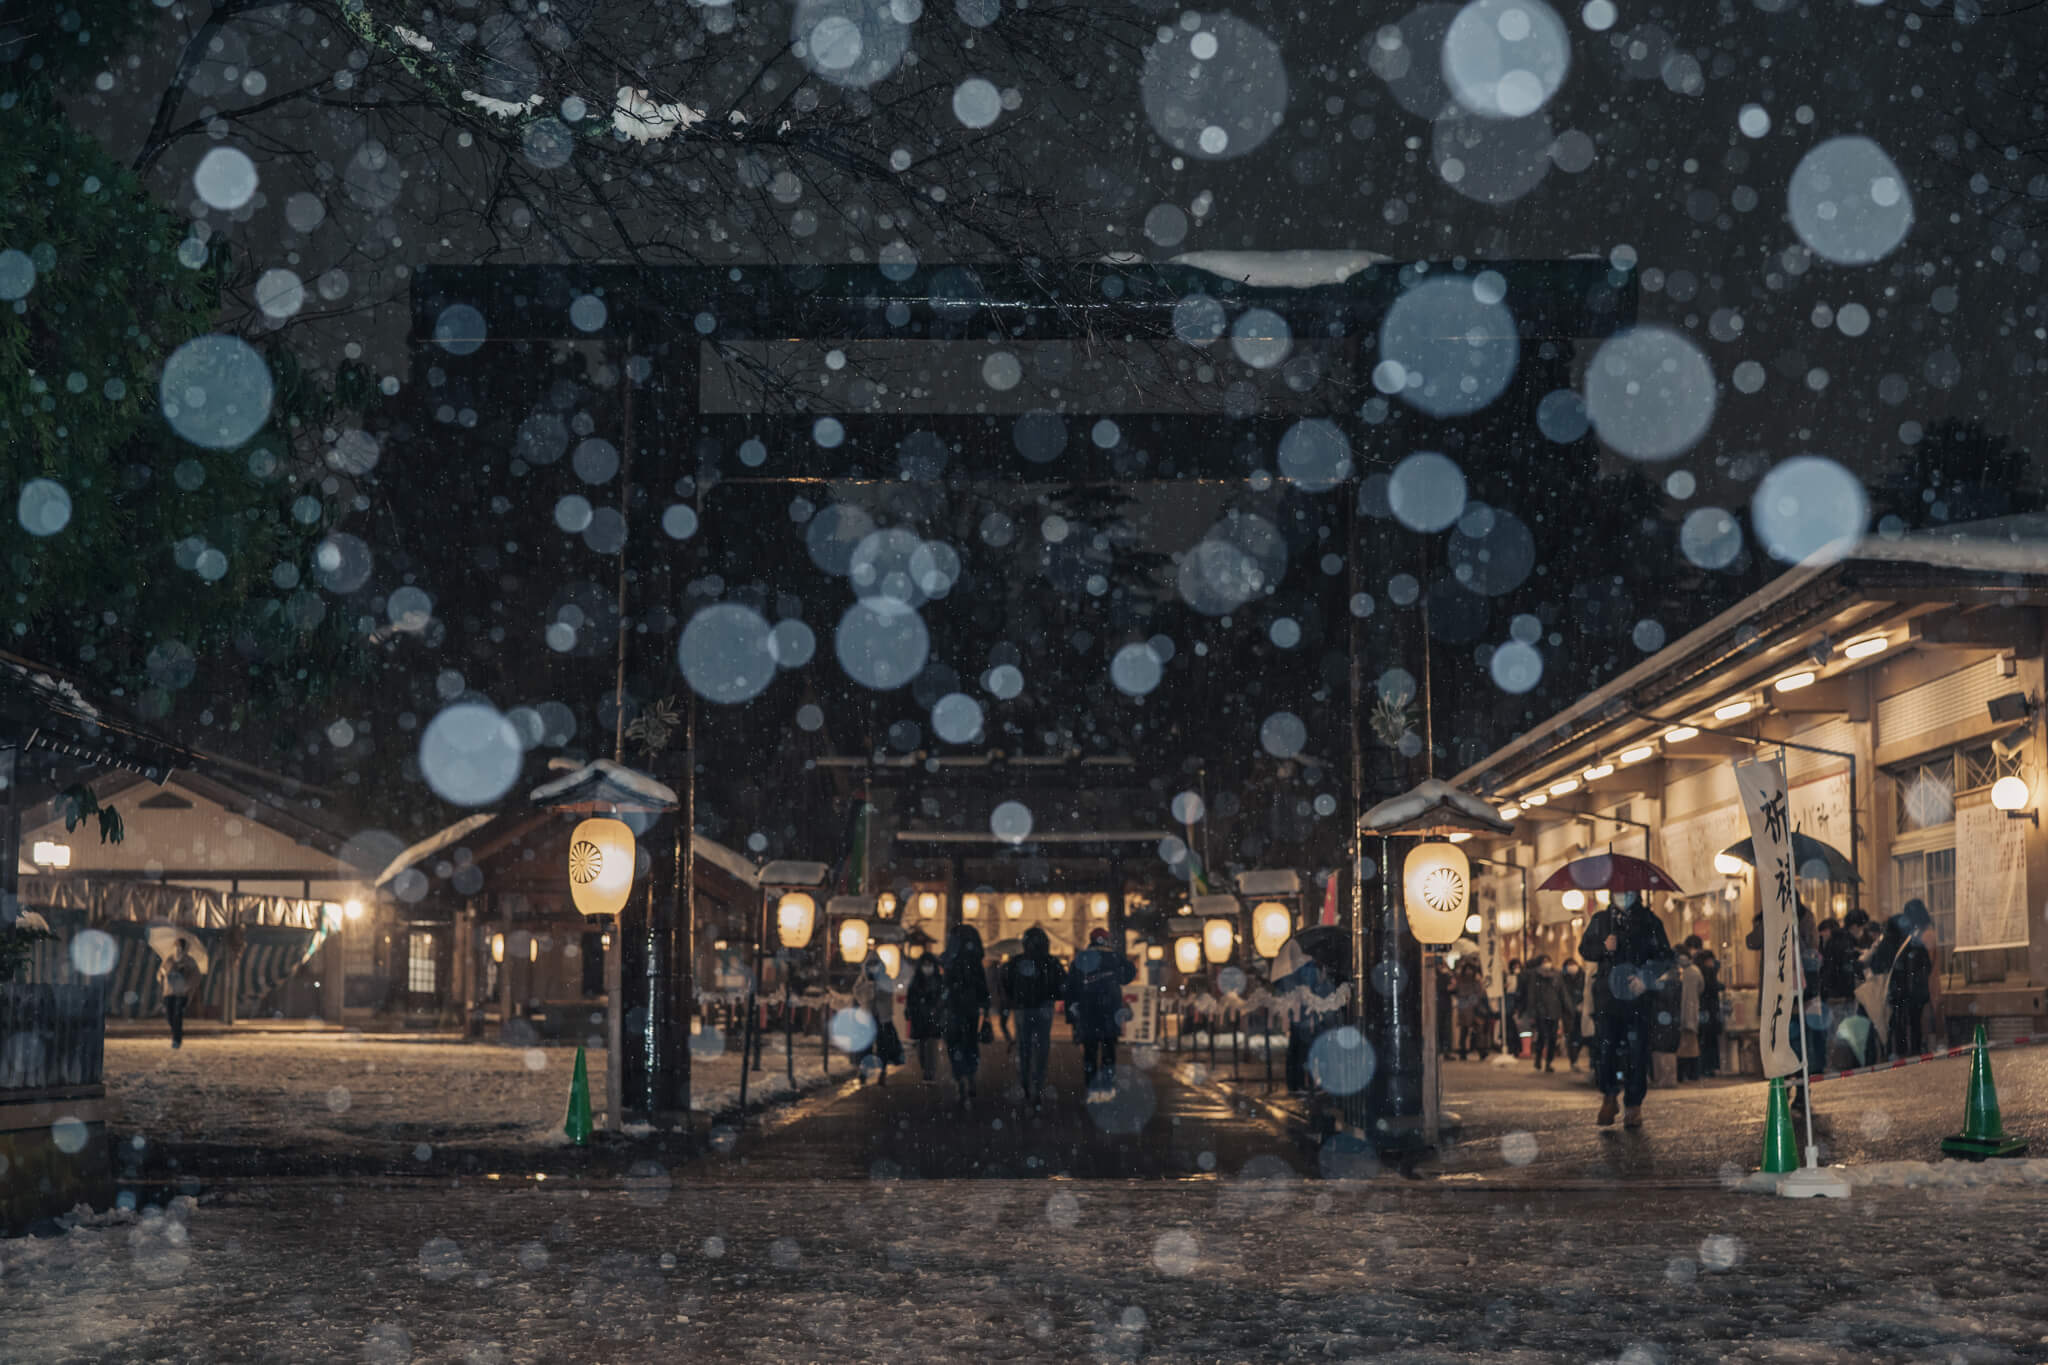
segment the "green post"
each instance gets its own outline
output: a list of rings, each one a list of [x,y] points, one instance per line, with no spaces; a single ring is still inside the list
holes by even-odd
[[[1785,1174],[1798,1169],[1798,1153],[1789,1106],[1789,1094],[1783,1077],[1775,1077],[1770,1080],[1767,1104],[1767,1114],[1761,1170],[1768,1174]]]

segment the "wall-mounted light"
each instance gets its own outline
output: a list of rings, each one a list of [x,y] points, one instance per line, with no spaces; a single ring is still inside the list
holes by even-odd
[[[879,918],[888,918],[894,915],[898,905],[898,899],[893,893],[885,892],[879,895],[876,902],[876,910]]]
[[[1874,636],[1852,642],[1842,651],[1847,659],[1858,660],[1874,656],[1885,651],[1890,644],[1887,636]]]
[[[963,915],[971,917],[979,916],[981,908],[979,895],[969,894],[963,898],[962,907]]]
[[[1200,970],[1202,958],[1202,944],[1200,938],[1190,936],[1177,939],[1174,945],[1175,963],[1179,971],[1186,975],[1191,975]]]
[[[62,869],[71,866],[71,849],[67,844],[44,840],[34,841],[32,852],[32,861],[36,866]]]
[[[1994,807],[2006,813],[2009,819],[2026,819],[2039,826],[2038,812],[2029,808],[2032,799],[2029,787],[2022,777],[2010,775],[1999,779],[1992,787],[1991,798]]]
[[[1754,708],[1754,703],[1746,698],[1727,703],[1715,709],[1713,713],[1715,719],[1725,721],[1736,720],[1748,715]]]
[[[1093,919],[1106,919],[1109,911],[1109,897],[1105,894],[1097,894],[1092,899],[1090,905],[1090,914]]]
[[[1619,762],[1624,765],[1632,765],[1646,760],[1652,757],[1655,751],[1654,745],[1645,743],[1623,750],[1619,756]]]
[[[1727,852],[1716,853],[1713,859],[1713,867],[1716,873],[1729,877],[1740,876],[1747,866],[1741,859]]]
[[[1561,797],[1577,790],[1581,784],[1577,778],[1565,778],[1550,785],[1547,789],[1548,796]]]
[[[1576,914],[1584,910],[1586,903],[1586,897],[1583,891],[1571,889],[1562,893],[1561,901],[1565,909]]]
[[[1146,950],[1147,961],[1160,961],[1164,959],[1166,950],[1162,945],[1153,944],[1148,946]]]
[[[1803,670],[1780,677],[1774,684],[1775,690],[1781,693],[1793,692],[1810,686],[1815,682],[1817,675],[1813,670]]]
[[[1465,922],[1465,931],[1467,935],[1475,936],[1482,932],[1484,927],[1484,921],[1477,912],[1467,915]]]
[[[1064,919],[1067,913],[1068,905],[1066,896],[1056,894],[1049,897],[1047,901],[1047,911],[1050,918],[1057,919]]]
[[[528,942],[529,948],[529,964],[537,963],[539,948],[539,942],[537,938],[529,938]]]
[[[1518,805],[1512,803],[1499,808],[1498,815],[1504,821],[1514,821],[1522,812],[1522,808]]]
[[[1680,725],[1667,730],[1663,736],[1663,741],[1668,744],[1682,743],[1698,736],[1699,730],[1695,727],[1687,725]]]
[[[924,892],[919,895],[917,901],[919,917],[923,919],[931,919],[937,916],[939,908],[939,899],[936,893],[930,892]]]
[[[345,917],[351,921],[360,919],[364,912],[363,903],[358,899],[351,898],[344,903],[343,910]]]
[[[1532,792],[1521,798],[1520,804],[1525,808],[1535,808],[1540,807],[1547,803],[1548,795],[1542,792]]]
[[[1604,763],[1590,767],[1584,771],[1582,775],[1585,781],[1590,782],[1598,781],[1612,775],[1615,770],[1613,763]]]
[[[1473,836],[1471,832],[1467,831],[1457,831],[1448,835],[1449,842],[1456,844],[1461,844],[1470,840]]]
[[[1023,897],[1012,895],[1005,898],[1003,905],[1003,912],[1005,917],[1012,920],[1021,918],[1024,907]]]

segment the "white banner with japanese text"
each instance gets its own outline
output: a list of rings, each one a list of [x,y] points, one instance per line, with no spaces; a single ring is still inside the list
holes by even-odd
[[[1794,1038],[1802,1023],[1796,877],[1791,844],[1790,806],[1783,758],[1735,762],[1734,771],[1753,839],[1758,897],[1763,919],[1762,988],[1758,1024],[1760,1050],[1765,1077],[1781,1077],[1800,1070],[1801,1062]]]
[[[1956,812],[1955,951],[1966,951],[2028,946],[2025,832],[2032,827],[2014,819],[1987,803],[1959,807]]]

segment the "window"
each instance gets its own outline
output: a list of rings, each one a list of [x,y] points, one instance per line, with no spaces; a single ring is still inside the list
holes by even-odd
[[[1926,906],[1935,925],[1935,943],[1944,977],[1951,980],[1960,969],[1963,984],[1993,983],[2027,975],[2026,948],[1955,951],[1956,914],[1955,881],[1956,855],[1953,846],[1897,855],[1893,860],[1898,905],[1917,897]]]
[[[413,932],[408,937],[407,990],[415,994],[433,994],[436,989],[436,958],[434,935],[423,932]]]
[[[2019,754],[2002,755],[1989,743],[1940,752],[1888,770],[1894,785],[1896,823],[1900,834],[1952,824],[1958,794],[1988,788],[2001,777],[2018,774],[2021,762]]]

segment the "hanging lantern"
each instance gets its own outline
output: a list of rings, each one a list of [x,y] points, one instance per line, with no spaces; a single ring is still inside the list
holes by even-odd
[[[782,895],[777,905],[776,920],[779,942],[784,949],[801,949],[808,945],[812,936],[816,915],[816,902],[809,894],[793,891]]]
[[[1566,910],[1576,914],[1584,910],[1586,903],[1586,897],[1583,891],[1571,889],[1564,892],[1561,897],[1561,903]]]
[[[1255,907],[1252,913],[1254,949],[1260,957],[1269,960],[1275,957],[1292,933],[1291,916],[1286,906],[1276,901],[1267,901]]]
[[[866,959],[869,947],[869,930],[867,922],[860,918],[849,918],[841,921],[838,928],[838,944],[842,960],[850,964],[858,964]]]
[[[1015,895],[1006,898],[1003,905],[1003,911],[1006,918],[1013,919],[1021,918],[1024,907],[1023,897]]]
[[[1064,919],[1066,915],[1068,906],[1066,897],[1055,894],[1048,899],[1047,906],[1049,917],[1053,919]]]
[[[1109,911],[1109,899],[1107,895],[1098,894],[1091,899],[1090,911],[1091,917],[1097,919],[1106,919]]]
[[[902,946],[894,943],[880,943],[875,946],[875,952],[885,971],[892,978],[899,976],[902,959]]]
[[[1417,845],[1405,858],[1403,884],[1405,912],[1410,930],[1418,942],[1427,945],[1447,945],[1457,940],[1464,925],[1469,897],[1469,860],[1461,848],[1448,843],[1430,842]]]
[[[622,910],[630,894],[634,877],[635,843],[631,829],[621,821],[609,818],[590,818],[579,823],[571,833],[568,866],[573,901],[579,912],[586,916],[613,916]]]
[[[1496,915],[1496,927],[1502,934],[1515,934],[1522,930],[1525,918],[1522,910],[1518,907],[1506,907],[1499,910]]]
[[[1483,932],[1484,926],[1483,918],[1475,912],[1467,916],[1465,922],[1465,930],[1468,936],[1476,936]]]
[[[980,897],[971,893],[963,898],[962,908],[964,917],[978,917],[980,913]]]
[[[505,936],[501,933],[493,935],[491,939],[491,958],[494,963],[502,964],[505,959]]]
[[[920,894],[917,901],[919,917],[923,919],[931,919],[937,916],[939,908],[939,899],[936,893],[930,892],[925,892]]]
[[[877,898],[876,907],[878,916],[882,918],[889,918],[894,915],[898,904],[897,897],[892,893],[884,892]]]
[[[1184,937],[1176,940],[1174,947],[1175,963],[1179,971],[1190,976],[1199,971],[1202,963],[1202,944],[1200,939],[1195,937]]]
[[[1228,961],[1232,954],[1235,944],[1234,926],[1231,920],[1223,918],[1212,918],[1205,922],[1203,932],[1203,949],[1208,962],[1214,965],[1220,965]]]

